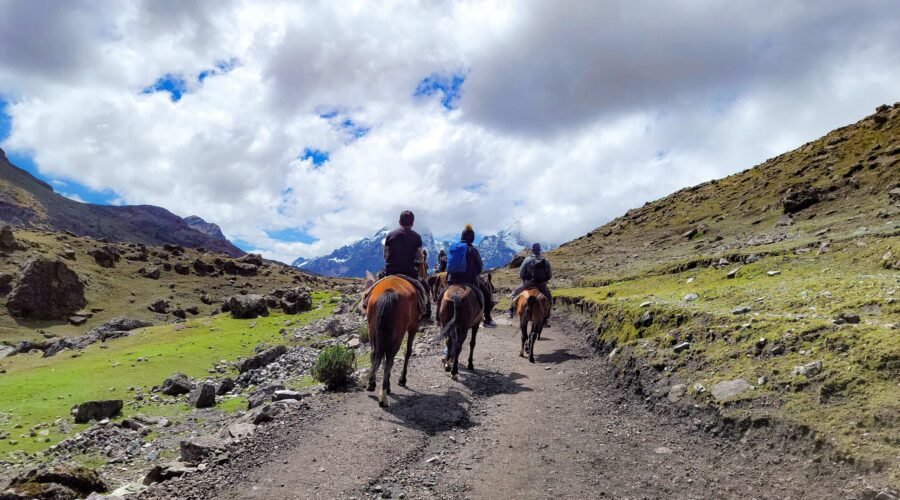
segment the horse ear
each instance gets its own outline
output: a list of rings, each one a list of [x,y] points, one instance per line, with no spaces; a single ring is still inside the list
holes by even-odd
[[[492,284],[492,274],[490,273],[488,273],[487,278],[488,282]]]

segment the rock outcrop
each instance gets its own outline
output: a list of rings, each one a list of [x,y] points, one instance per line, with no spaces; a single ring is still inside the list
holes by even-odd
[[[8,297],[7,307],[13,316],[19,318],[42,320],[54,320],[66,319],[86,305],[84,285],[76,273],[68,268],[62,261],[43,257],[36,257],[27,261],[23,266],[20,276]]]

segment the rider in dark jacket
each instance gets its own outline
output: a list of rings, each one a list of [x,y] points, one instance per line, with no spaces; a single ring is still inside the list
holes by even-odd
[[[552,308],[553,301],[551,292],[547,284],[552,277],[552,271],[550,263],[542,253],[542,249],[540,243],[535,243],[532,247],[532,255],[525,259],[520,266],[520,277],[522,284],[513,292],[512,299],[508,313],[509,317],[512,318],[514,314],[515,300],[523,291],[529,288],[535,288],[549,300]],[[534,266],[539,263],[546,266],[546,274],[541,281],[534,276]],[[549,328],[549,311],[544,326]]]

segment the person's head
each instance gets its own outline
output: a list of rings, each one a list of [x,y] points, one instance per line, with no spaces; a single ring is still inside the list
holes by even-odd
[[[474,231],[471,225],[467,224],[462,232],[460,240],[467,243],[472,244],[474,243],[475,235]]]
[[[438,255],[441,256],[446,256],[446,253],[444,249],[442,249],[440,250]]]
[[[400,213],[399,223],[402,227],[406,228],[410,228],[413,226],[415,217],[412,211],[407,210]]]
[[[532,246],[532,253],[535,255],[541,255],[542,251],[542,248],[540,243],[534,243]]]

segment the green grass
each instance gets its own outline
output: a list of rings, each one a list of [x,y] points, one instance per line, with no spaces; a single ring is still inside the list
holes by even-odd
[[[900,422],[900,334],[889,325],[900,324],[900,273],[880,267],[880,258],[890,247],[897,248],[898,237],[866,238],[834,243],[830,252],[822,254],[785,252],[742,267],[737,279],[726,279],[725,274],[737,265],[669,273],[650,272],[609,281],[607,285],[557,290],[564,307],[591,315],[600,327],[598,340],[624,349],[692,386],[696,381],[708,388],[720,381],[743,378],[755,386],[761,376],[768,381],[740,397],[751,405],[726,405],[721,409],[727,413],[759,411],[807,426],[860,459],[889,461],[900,453],[900,437],[896,430]],[[823,360],[824,371],[811,379],[791,374],[794,366]],[[858,313],[863,321],[856,325],[834,326],[833,316],[846,311]],[[760,355],[755,346],[761,338],[769,345],[785,346],[782,355]],[[677,355],[670,347],[686,339],[692,342],[691,348]],[[648,310],[655,318],[649,327],[634,324]],[[734,315],[731,311],[742,304],[753,308],[750,314]],[[713,403],[708,393],[694,395],[698,401]],[[700,295],[697,301],[685,302],[682,298],[689,293]],[[769,277],[769,270],[780,270],[781,274]],[[590,306],[579,308],[578,300]]]
[[[39,355],[22,355],[4,359],[0,364],[8,373],[0,375],[0,401],[7,418],[0,421],[0,432],[7,431],[18,444],[12,446],[7,439],[0,443],[0,458],[15,450],[33,452],[45,449],[50,445],[42,441],[49,437],[52,444],[86,427],[72,424],[68,413],[72,406],[84,401],[98,399],[122,399],[126,401],[125,414],[141,413],[170,416],[189,411],[185,405],[159,405],[147,404],[135,409],[128,404],[134,397],[128,387],[141,387],[147,397],[151,386],[159,385],[173,372],[182,372],[191,377],[202,378],[209,376],[207,370],[221,360],[231,360],[251,354],[259,343],[279,344],[288,342],[278,332],[289,319],[297,326],[328,316],[331,309],[324,306],[298,316],[277,314],[253,320],[236,320],[225,314],[187,321],[186,328],[176,331],[173,324],[145,328],[128,337],[112,341],[103,348],[98,344],[90,346],[74,358],[72,351],[43,359]],[[42,423],[53,423],[58,418],[68,423],[63,430],[57,425],[50,425],[51,435],[38,438],[20,437],[32,427]],[[329,301],[331,297],[328,293],[314,293],[315,305]],[[230,398],[223,406],[225,411],[236,409],[242,403]]]

